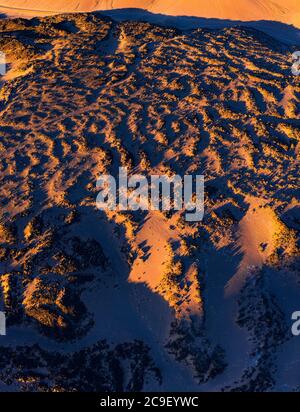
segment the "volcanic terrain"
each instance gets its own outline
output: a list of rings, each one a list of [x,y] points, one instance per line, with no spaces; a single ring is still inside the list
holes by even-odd
[[[207,390],[245,391],[300,390],[300,343],[291,333],[291,313],[299,308],[299,203],[300,93],[299,78],[291,73],[291,53],[297,49],[256,30],[244,26],[220,29],[180,30],[136,21],[118,22],[97,13],[82,13],[0,21],[0,49],[7,55],[8,73],[0,79],[0,219],[0,308],[7,314],[7,335],[0,338],[0,390],[75,391]],[[96,180],[102,174],[117,175],[119,166],[127,167],[132,174],[205,174],[205,210],[203,222],[190,223],[185,221],[183,212],[100,212],[96,207]]]

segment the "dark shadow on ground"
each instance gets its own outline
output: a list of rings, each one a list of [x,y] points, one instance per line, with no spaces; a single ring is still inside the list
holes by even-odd
[[[143,9],[129,8],[124,9],[117,9],[98,12],[102,14],[110,17],[117,21],[135,20],[140,21],[144,21],[161,25],[175,27],[182,30],[186,30],[200,28],[220,28],[236,26],[246,26],[260,30],[285,43],[292,44],[300,44],[300,30],[292,25],[285,24],[280,22],[263,20],[259,21],[251,21],[247,22],[235,20],[227,20],[212,18],[206,18],[187,16],[172,16],[160,14],[155,14]]]

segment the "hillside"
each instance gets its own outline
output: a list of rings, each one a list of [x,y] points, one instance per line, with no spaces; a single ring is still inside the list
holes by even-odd
[[[300,296],[298,267],[299,225],[298,177],[300,93],[299,80],[290,71],[291,49],[259,31],[247,28],[183,31],[134,21],[121,23],[93,14],[74,14],[27,20],[0,20],[0,47],[7,55],[9,72],[1,80],[0,105],[0,196],[1,208],[0,243],[0,302],[7,315],[7,335],[0,340],[0,379],[7,390],[81,390],[85,391],[130,390],[299,390],[298,370],[299,346],[290,331],[290,316],[297,306]],[[182,213],[140,212],[100,212],[96,207],[96,179],[101,174],[116,174],[120,165],[142,174],[205,174],[205,216],[203,221],[191,224],[183,219]]]
[[[239,0],[235,1],[229,0],[212,0],[208,1],[204,0],[147,0],[143,1],[139,0],[69,0],[29,0],[0,0],[0,10],[5,13],[12,14],[18,13],[35,16],[33,15],[70,12],[83,12],[99,10],[104,10],[128,8],[140,8],[151,12],[175,16],[189,16],[246,21],[255,20],[268,20],[281,22],[294,25],[300,28],[300,4],[298,0]]]

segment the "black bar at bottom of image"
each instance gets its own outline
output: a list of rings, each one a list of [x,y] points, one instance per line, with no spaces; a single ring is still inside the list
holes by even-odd
[[[62,407],[65,405],[69,408],[73,407],[85,411],[106,409],[107,408],[134,411],[140,408],[161,408],[165,407],[174,408],[192,408],[211,407],[215,405],[220,407],[220,401],[224,407],[228,401],[228,406],[232,405],[240,401],[242,406],[247,402],[247,407],[261,407],[264,402],[268,402],[267,406],[270,400],[278,400],[280,395],[287,395],[287,393],[269,393],[215,392],[185,393],[181,392],[153,393],[135,393],[131,392],[121,393],[100,393],[70,392],[56,393],[52,392],[36,393],[29,392],[7,393],[0,393],[0,404],[8,406],[18,405],[22,407],[27,406],[31,409],[38,408],[40,412],[43,407],[51,408]]]

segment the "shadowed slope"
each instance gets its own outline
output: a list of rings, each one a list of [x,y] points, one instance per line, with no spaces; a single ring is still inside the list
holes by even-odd
[[[6,53],[9,65],[7,76],[2,79],[0,95],[0,303],[7,315],[8,334],[0,341],[0,379],[20,390],[229,390],[242,386],[275,390],[285,383],[283,374],[270,379],[282,347],[288,350],[291,336],[286,333],[290,307],[271,288],[297,283],[296,262],[299,217],[298,178],[300,89],[298,80],[290,71],[291,48],[259,31],[248,28],[203,29],[184,31],[138,22],[116,22],[97,13],[64,15],[30,20],[0,20],[0,49]],[[185,221],[183,212],[100,212],[96,208],[96,180],[101,173],[117,176],[119,166],[127,167],[130,173],[153,174],[205,174],[205,215],[203,221],[192,224]],[[289,366],[298,372],[297,351],[289,356]],[[290,379],[289,390],[296,389],[299,381]],[[250,222],[263,231],[258,236]],[[270,284],[262,276],[267,269]],[[293,288],[293,294],[299,298],[299,288]],[[270,323],[269,313],[277,321]]]
[[[298,0],[288,0],[284,1],[276,0],[239,0],[235,1],[229,0],[212,0],[208,1],[204,0],[147,0],[143,1],[137,0],[71,0],[67,1],[63,0],[1,0],[0,5],[7,8],[7,13],[11,8],[11,13],[17,12],[17,8],[27,14],[35,15],[35,10],[39,13],[44,11],[46,13],[81,12],[127,8],[142,8],[151,12],[176,16],[180,15],[210,18],[238,20],[244,21],[255,20],[266,20],[277,21],[295,25],[299,27],[300,23],[300,6]],[[29,12],[25,12],[26,8]]]

